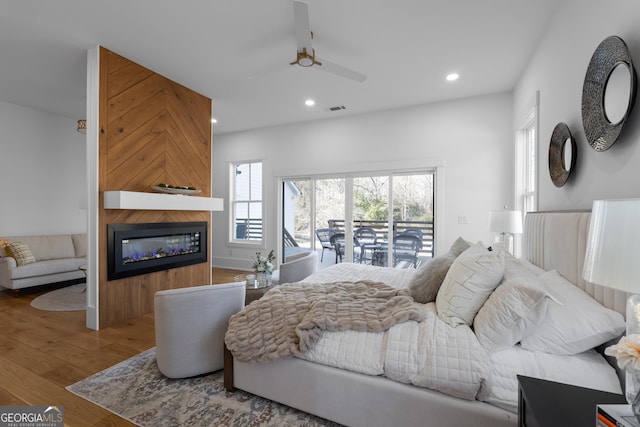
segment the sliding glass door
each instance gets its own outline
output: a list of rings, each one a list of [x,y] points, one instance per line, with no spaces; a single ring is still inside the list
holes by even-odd
[[[401,268],[416,268],[434,255],[434,191],[435,171],[405,173],[401,172],[348,177],[312,177],[301,179],[283,180],[282,221],[282,247],[283,259],[296,252],[312,250],[318,251],[322,261],[321,265],[326,266],[341,262],[352,262]]]

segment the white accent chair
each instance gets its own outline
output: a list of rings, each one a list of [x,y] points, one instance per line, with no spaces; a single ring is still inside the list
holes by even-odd
[[[302,280],[318,270],[318,256],[317,252],[301,252],[303,253],[294,254],[287,257],[284,263],[280,265],[279,270],[274,271],[272,277],[272,284],[274,285],[286,283],[294,283]]]
[[[159,370],[168,378],[185,378],[215,371],[223,368],[224,354],[224,338],[230,316],[244,308],[246,287],[244,281],[217,285],[210,285],[159,291],[154,295],[156,352]]]

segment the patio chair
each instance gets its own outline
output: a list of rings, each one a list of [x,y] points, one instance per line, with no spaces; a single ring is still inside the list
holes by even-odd
[[[418,253],[422,244],[421,241],[417,236],[409,234],[398,234],[393,241],[393,263],[395,268],[399,261],[410,261],[415,269],[417,267]]]
[[[334,250],[334,246],[330,240],[331,236],[337,232],[330,228],[319,228],[321,229],[316,229],[315,233],[322,246],[321,261],[322,262],[325,249]]]
[[[373,251],[381,246],[377,242],[377,232],[371,227],[359,227],[354,231],[354,235],[358,240],[361,246],[362,250],[362,254],[361,259],[367,260],[372,258],[367,258],[366,253],[369,250],[373,256]]]
[[[410,227],[399,233],[400,234],[407,234],[414,235],[420,238],[421,242],[424,234],[422,230],[418,228]]]
[[[336,254],[336,265],[338,262],[338,258],[342,263],[345,252],[345,233],[336,233],[331,236],[330,240],[335,250]],[[360,263],[362,261],[362,248],[360,242],[354,235],[353,240],[353,251],[354,255],[353,258],[355,261],[357,257]]]

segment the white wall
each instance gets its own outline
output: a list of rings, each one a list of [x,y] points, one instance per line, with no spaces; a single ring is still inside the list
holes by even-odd
[[[587,142],[582,125],[581,112],[581,102],[583,81],[591,56],[602,40],[611,35],[617,35],[627,43],[636,67],[640,66],[640,3],[636,0],[567,0],[560,9],[547,31],[521,80],[514,91],[514,122],[522,118],[535,91],[540,89],[540,117],[539,210],[591,209],[593,199],[640,197],[640,107],[637,102],[616,143],[606,152],[595,152]],[[566,185],[560,188],[555,187],[549,178],[548,163],[549,142],[554,126],[561,121],[567,123],[577,143],[577,164]]]
[[[85,137],[76,131],[76,121],[70,118],[0,101],[0,236],[75,233],[86,233],[86,176]]]
[[[487,96],[386,111],[377,113],[214,136],[213,145],[213,196],[225,199],[225,212],[213,214],[213,264],[220,267],[235,268],[248,268],[256,250],[239,248],[228,244],[229,181],[228,161],[264,159],[266,222],[270,226],[266,231],[266,247],[262,250],[275,249],[276,243],[275,232],[277,195],[275,177],[289,171],[315,173],[346,172],[405,163],[414,165],[423,162],[425,167],[436,161],[444,164],[444,200],[442,223],[442,253],[460,235],[471,240],[493,241],[493,235],[487,231],[488,210],[501,209],[504,204],[513,205],[513,169],[512,93],[504,93]],[[458,223],[458,215],[467,216],[469,223],[464,225]]]

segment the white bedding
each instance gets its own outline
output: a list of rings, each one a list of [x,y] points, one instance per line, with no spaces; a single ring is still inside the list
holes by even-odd
[[[465,325],[449,326],[438,318],[434,302],[423,305],[427,314],[425,322],[408,321],[397,325],[385,333],[337,332],[325,332],[314,348],[303,355],[304,359],[326,365],[370,375],[383,375],[394,380],[432,389],[460,398],[481,400],[512,412],[517,412],[517,374],[524,375],[620,393],[620,386],[615,372],[597,352],[591,351],[574,356],[561,356],[525,350],[518,346],[490,355],[479,342],[471,328]],[[385,268],[343,263],[317,272],[304,281],[316,283],[329,283],[340,280],[366,280],[379,281],[394,287],[406,287],[415,270]]]
[[[427,315],[424,322],[408,321],[394,326],[384,333],[326,332],[313,349],[303,354],[302,358],[318,363],[371,375],[383,375],[394,380],[436,390],[457,397],[473,400],[490,373],[489,356],[479,343],[471,329],[467,326],[452,327],[439,319],[436,312],[434,302],[424,305]]]
[[[547,353],[528,351],[517,345],[509,349],[495,353],[490,356],[492,369],[485,395],[479,397],[484,401],[513,412],[517,413],[517,399],[518,385],[516,375],[522,375],[620,394],[621,388],[615,371],[600,354],[593,350],[571,356],[556,355]]]

